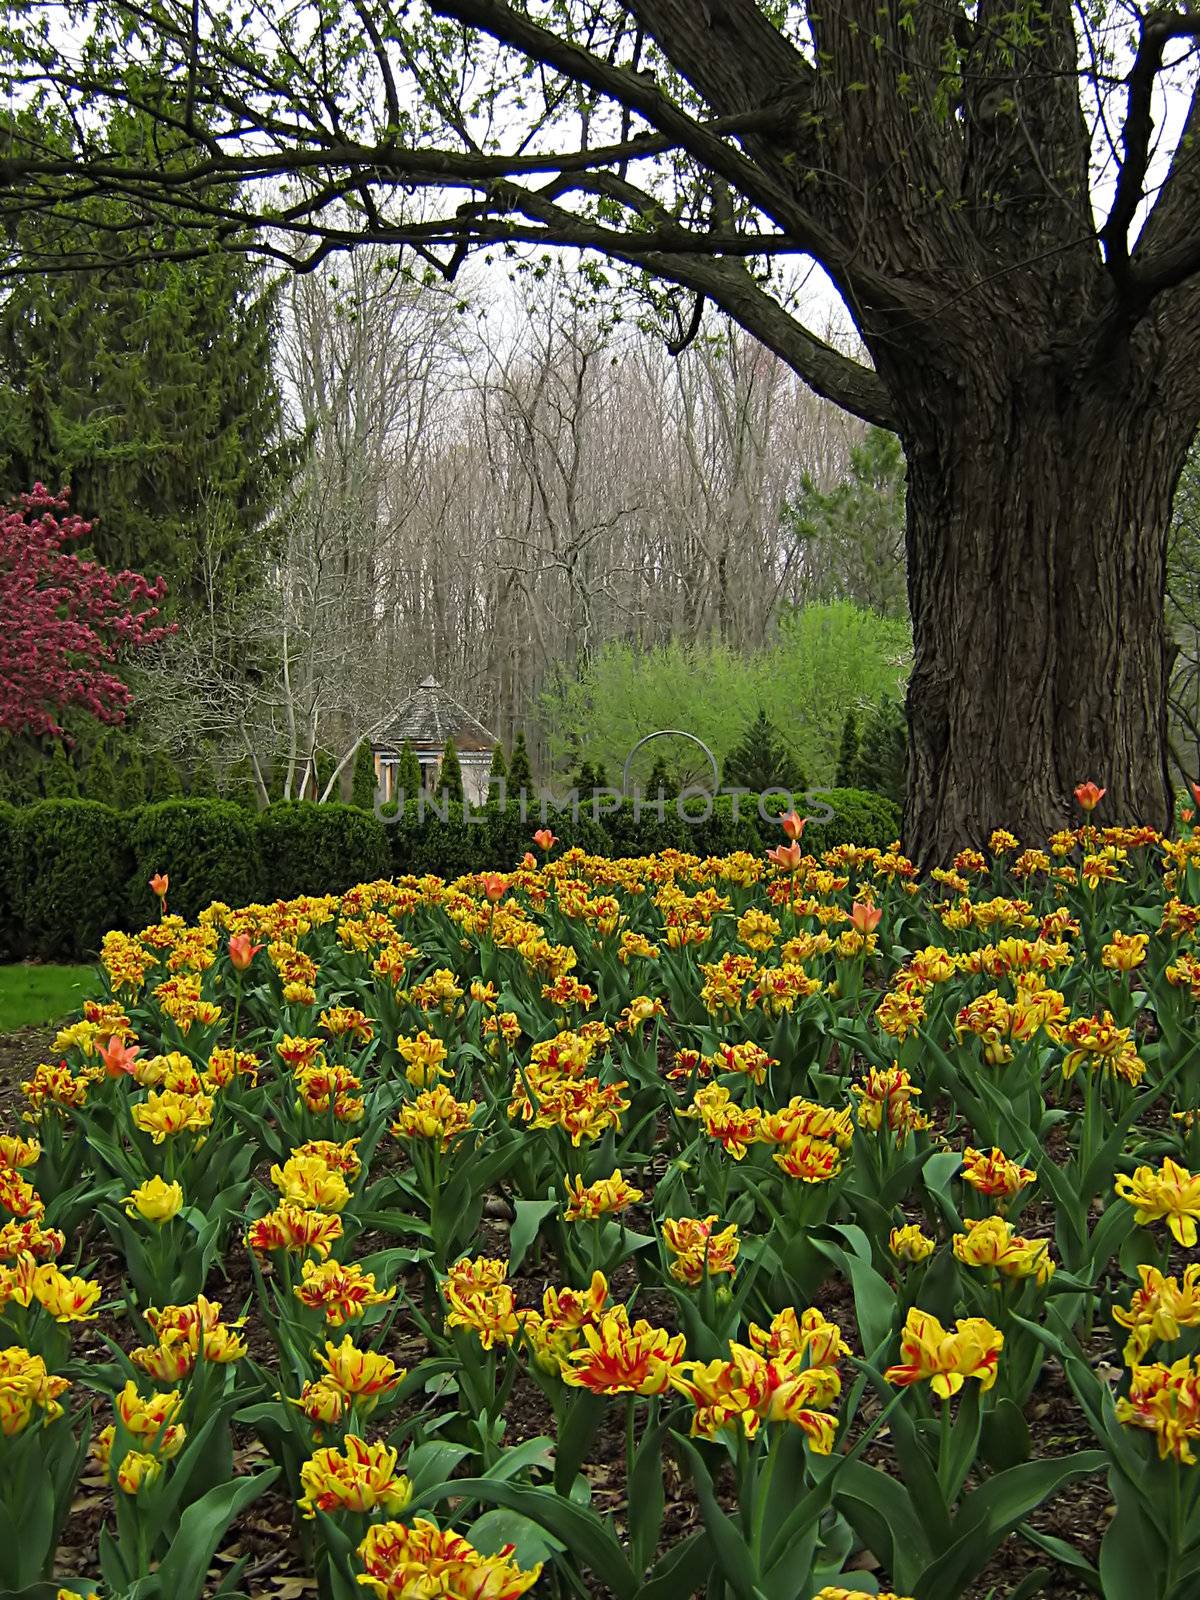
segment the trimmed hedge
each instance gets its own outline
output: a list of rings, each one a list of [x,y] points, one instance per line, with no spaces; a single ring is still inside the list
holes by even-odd
[[[17,922],[21,956],[73,961],[91,958],[97,951],[104,932],[121,922],[131,861],[127,820],[113,809],[91,800],[45,800],[17,810],[14,826],[10,894]]]
[[[261,899],[272,890],[264,876],[254,818],[234,802],[208,799],[166,800],[136,809],[127,819],[132,861],[125,888],[125,902],[131,925],[138,928],[157,918],[157,900],[149,888],[148,878],[160,871],[169,874],[168,910],[191,920],[215,899],[236,906]]]
[[[538,814],[522,819],[518,805],[471,811],[465,821],[462,805],[448,804],[444,819],[432,805],[409,801],[402,816],[379,816],[342,804],[280,803],[256,816],[232,802],[206,799],[166,800],[123,814],[92,801],[62,799],[0,810],[0,953],[74,960],[93,955],[108,927],[140,928],[157,917],[157,904],[147,882],[159,870],[170,874],[168,908],[190,920],[215,899],[231,905],[308,894],[340,893],[355,883],[388,876],[436,874],[451,879],[474,870],[510,870],[532,846]],[[775,822],[763,823],[755,807],[742,804],[735,821],[731,797],[717,796],[709,816],[687,824],[670,799],[660,819],[655,808],[623,801],[594,820],[584,804],[577,819],[551,811],[546,819],[560,845],[615,856],[638,856],[671,847],[704,856],[759,851],[783,838]],[[884,847],[897,837],[899,808],[881,795],[855,790],[835,790],[796,801],[797,810],[814,814],[802,841],[813,854],[845,842]],[[828,822],[815,821],[818,800],[835,809]]]
[[[308,893],[341,893],[358,883],[389,876],[393,870],[385,825],[369,812],[339,803],[276,803],[257,817],[257,836],[267,894],[272,898],[290,899]]]
[[[894,801],[880,793],[856,789],[834,789],[827,791],[814,791],[814,798],[833,808],[836,815],[826,822],[812,821],[808,823],[803,838],[804,846],[814,854],[820,854],[838,844],[852,844],[883,849],[899,838],[901,826],[901,809]],[[815,803],[808,808],[816,814]],[[798,807],[804,815],[804,805]]]
[[[451,879],[476,870],[511,870],[533,848],[532,833],[542,825],[536,813],[523,820],[515,803],[503,809],[471,807],[465,819],[463,805],[450,801],[443,806],[413,800],[406,802],[402,815],[385,806],[383,822],[389,845],[392,872],[397,876],[432,874]],[[583,816],[577,824],[567,815],[550,814],[547,821],[563,849],[575,845],[597,853],[609,852],[609,840],[605,832]]]

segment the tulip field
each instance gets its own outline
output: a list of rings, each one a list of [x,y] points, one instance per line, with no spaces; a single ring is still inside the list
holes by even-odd
[[[925,877],[899,852],[845,846],[806,855],[798,818],[768,857],[606,859],[562,850],[543,832],[513,873],[365,883],[340,896],[204,910],[194,926],[171,914],[170,862],[154,880],[162,917],[139,933],[107,935],[89,1000],[8,1096],[0,1164],[0,1595],[148,1600],[287,1593],[295,1600],[514,1600],[521,1595],[642,1600],[1022,1599],[1031,1595],[1194,1600],[1200,1586],[1200,835],[1102,826],[1087,809],[1079,827],[1032,846],[1003,832]]]

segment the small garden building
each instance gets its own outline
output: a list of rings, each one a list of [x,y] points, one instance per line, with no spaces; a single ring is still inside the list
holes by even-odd
[[[462,773],[464,795],[469,804],[478,805],[486,801],[492,753],[498,739],[431,676],[422,681],[397,709],[392,721],[373,744],[377,779],[384,800],[395,799],[401,753],[407,740],[419,760],[423,787],[429,791],[437,791],[442,758],[448,741],[454,743]]]

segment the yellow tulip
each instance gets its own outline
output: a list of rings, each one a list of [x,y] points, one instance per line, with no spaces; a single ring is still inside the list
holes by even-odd
[[[126,1198],[125,1211],[131,1218],[136,1216],[161,1225],[171,1220],[182,1208],[184,1200],[182,1186],[176,1181],[168,1184],[160,1177],[155,1175],[133,1190]]]

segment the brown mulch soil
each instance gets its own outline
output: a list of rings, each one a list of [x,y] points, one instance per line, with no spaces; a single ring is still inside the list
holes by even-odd
[[[31,1025],[0,1036],[0,1121],[9,1126],[16,1124],[26,1106],[20,1092],[20,1082],[28,1078],[40,1062],[51,1059],[50,1048],[58,1028]]]
[[[244,1513],[215,1561],[210,1592],[234,1561],[249,1557],[239,1588],[265,1600],[306,1600],[316,1593],[287,1489],[277,1484]],[[1060,1367],[1050,1362],[1026,1409],[1035,1455],[1062,1456],[1095,1445]],[[1068,1541],[1094,1563],[1111,1506],[1103,1475],[1076,1482],[1031,1518],[1038,1530]],[[111,1495],[101,1474],[89,1467],[82,1478],[60,1550],[56,1571],[63,1579],[97,1575],[99,1529],[111,1516]],[[1052,1560],[1015,1534],[961,1600],[1004,1600],[1035,1567],[1052,1568],[1041,1594],[1052,1600],[1078,1600],[1087,1592],[1073,1575],[1054,1570]],[[596,1510],[610,1516],[618,1532],[623,1529],[624,1421],[622,1408],[613,1407],[599,1434],[586,1469]],[[29,1027],[0,1038],[0,1126],[14,1126],[23,1107],[18,1085],[48,1053],[55,1029]],[[521,1378],[505,1409],[507,1443],[553,1433],[553,1415],[536,1384]],[[667,1500],[663,1548],[677,1542],[698,1525],[697,1507],[678,1464],[668,1456],[663,1465]],[[81,1360],[109,1361],[104,1334],[128,1348],[135,1340],[122,1307],[77,1330],[74,1355]],[[252,1295],[252,1278],[242,1252],[234,1252],[207,1289],[211,1297],[224,1301],[226,1315],[236,1315]],[[88,1270],[116,1294],[121,1280],[121,1258],[102,1233],[87,1241]],[[392,1326],[387,1353],[412,1366],[425,1352],[420,1334],[400,1316]],[[853,1327],[853,1310],[848,1285],[832,1281],[819,1298],[825,1314]],[[520,1304],[537,1304],[547,1279],[543,1264],[528,1262],[514,1280]],[[266,1456],[250,1430],[234,1430],[237,1470],[259,1470]],[[674,1325],[673,1301],[661,1292],[642,1290],[637,1311],[666,1326]],[[507,1255],[507,1230],[503,1221],[487,1220],[478,1245],[483,1254]],[[613,1278],[614,1295],[626,1299],[636,1282],[633,1264],[626,1264]],[[888,1576],[867,1552],[861,1552],[855,1564],[874,1573],[886,1589]],[[1023,1231],[1044,1232],[1046,1218],[1023,1217]],[[886,1447],[867,1453],[875,1465],[886,1465]],[[414,1273],[410,1289],[419,1298],[419,1279]],[[267,1357],[268,1350],[251,1348],[255,1357]],[[247,1334],[256,1345],[252,1323]]]

